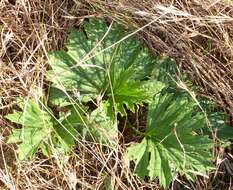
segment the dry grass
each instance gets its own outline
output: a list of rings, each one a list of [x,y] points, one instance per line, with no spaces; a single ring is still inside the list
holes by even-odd
[[[121,0],[117,1],[89,0],[76,1],[72,0],[7,0],[1,0],[0,5],[0,29],[1,33],[0,54],[0,126],[8,126],[2,130],[1,147],[1,162],[7,164],[1,164],[0,171],[0,178],[3,188],[16,189],[109,189],[108,184],[112,184],[117,189],[159,189],[156,182],[152,183],[143,183],[131,175],[128,161],[124,157],[124,147],[110,148],[103,153],[99,145],[82,142],[78,146],[70,158],[62,158],[55,153],[51,159],[43,159],[40,155],[30,162],[9,164],[6,160],[14,157],[14,147],[10,147],[4,143],[6,134],[8,134],[11,126],[3,120],[3,115],[9,112],[14,102],[15,97],[22,96],[30,96],[37,98],[46,90],[46,83],[44,74],[47,68],[47,52],[54,49],[58,49],[62,47],[70,27],[78,26],[85,18],[101,16],[121,23],[127,27],[132,26],[140,30],[135,34],[146,43],[155,54],[165,54],[175,59],[179,65],[182,72],[187,73],[195,84],[199,87],[199,93],[213,100],[229,113],[233,115],[233,5],[232,1],[208,0],[177,0],[169,1],[165,0],[131,1]],[[219,169],[216,175],[211,173],[209,180],[198,179],[196,183],[182,182],[190,189],[233,189],[230,169],[232,157],[220,155]],[[179,189],[179,182],[175,181],[173,189]]]

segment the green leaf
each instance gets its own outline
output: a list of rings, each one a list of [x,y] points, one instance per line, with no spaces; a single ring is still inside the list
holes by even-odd
[[[49,138],[50,138],[52,126],[51,118],[49,114],[41,109],[34,101],[30,100],[26,101],[20,101],[19,103],[21,108],[23,108],[23,111],[18,111],[8,115],[5,117],[8,119],[12,122],[19,124],[23,126],[21,129],[14,129],[11,135],[9,136],[8,143],[19,143],[18,148],[19,155],[18,156],[19,160],[23,160],[27,158],[32,158],[39,148],[41,144],[46,143],[44,144],[48,143]]]
[[[72,146],[73,145],[74,145],[77,134],[77,130],[72,126],[70,125],[54,124],[53,127],[56,133],[58,138],[59,138],[60,143],[61,143],[64,150],[64,152],[68,152]]]
[[[77,134],[77,129],[76,131],[75,126],[71,125],[64,121],[65,118],[56,119],[50,116],[50,113],[42,109],[44,107],[37,104],[34,100],[28,99],[30,100],[24,100],[18,101],[19,107],[22,108],[22,111],[17,111],[13,113],[6,116],[10,121],[21,125],[23,127],[20,129],[14,129],[8,139],[8,143],[18,143],[18,150],[19,154],[18,158],[21,160],[28,158],[32,158],[39,148],[46,156],[49,155],[50,149],[49,151],[49,146],[52,142],[55,148],[57,147],[61,148],[66,152],[70,150],[71,146],[75,143],[75,139]]]
[[[31,100],[19,100],[18,103],[23,111],[15,111],[14,113],[10,114],[9,114],[5,117],[10,120],[12,122],[22,125],[33,127],[38,127],[40,128],[44,126],[47,126],[50,121],[51,118],[49,114],[41,109],[37,104],[37,103]]]
[[[108,102],[101,102],[95,110],[90,113],[92,114],[88,115],[88,113],[85,107],[81,106],[77,106],[69,107],[69,111],[63,119],[62,117],[62,121],[60,125],[58,125],[56,130],[60,135],[65,142],[70,146],[67,147],[69,147],[73,144],[75,139],[70,137],[70,135],[77,137],[79,135],[93,141],[108,145],[114,145],[117,143],[116,139],[118,130],[117,128],[117,124],[113,119],[109,113],[108,115],[108,106],[109,108]],[[65,127],[66,130],[62,129],[62,126]]]
[[[120,40],[127,34],[120,26],[115,23],[109,26],[107,24],[104,20],[98,19],[90,19],[90,21],[84,24],[84,31],[80,30],[71,30],[66,46],[67,51],[59,51],[50,53],[49,58],[49,63],[53,69],[48,72],[48,79],[52,82],[53,86],[63,91],[65,90],[73,97],[74,93],[77,100],[85,102],[95,99],[98,103],[106,94],[111,105],[118,112],[122,115],[126,115],[125,107],[133,112],[135,104],[141,104],[144,102],[150,102],[154,94],[161,90],[162,88],[161,82],[153,81],[155,87],[157,84],[157,88],[152,88],[157,91],[154,91],[144,88],[149,79],[157,62],[150,54],[148,49],[132,37],[128,38],[122,42],[117,42]],[[118,43],[112,47],[114,43]]]
[[[149,163],[149,154],[147,154],[148,147],[147,146],[148,143],[146,139],[143,139],[141,143],[130,147],[128,149],[128,156],[130,159],[135,160],[136,167],[135,168],[135,172],[139,177],[144,178],[147,174],[148,176],[148,169],[144,167],[147,166]]]
[[[208,119],[210,123],[211,126],[210,126],[216,136],[221,143],[225,146],[229,145],[231,143],[230,140],[231,139],[233,139],[233,128],[229,125],[227,125],[225,121],[226,121],[227,117],[225,113],[219,112],[210,112],[212,113],[208,113]],[[210,129],[209,131],[207,127],[205,131],[204,129],[204,132],[210,135],[211,133]]]
[[[44,144],[40,144],[40,148],[43,154],[48,157],[50,156],[50,146],[49,148],[48,144],[42,143]]]
[[[175,85],[174,82],[178,73],[177,70],[177,66],[174,61],[173,61],[168,57],[163,58],[159,57],[158,56],[159,61],[158,59],[159,64],[156,65],[156,69],[154,69],[153,76],[158,80],[165,83],[169,84],[169,86],[173,86]]]
[[[147,127],[144,138],[141,143],[132,146],[128,148],[128,155],[130,159],[135,161],[135,174],[143,179],[148,175],[152,181],[155,177],[159,177],[160,183],[163,187],[167,187],[173,179],[175,173],[178,172],[182,175],[186,175],[186,177],[193,176],[191,171],[195,171],[204,174],[209,170],[212,169],[210,149],[214,143],[206,136],[198,135],[196,131],[204,126],[204,119],[201,115],[193,113],[194,103],[185,96],[174,94],[164,94],[166,95],[161,95],[150,104],[147,122]]]
[[[108,116],[107,111],[107,103],[101,103],[98,107],[98,108],[93,111],[90,116],[89,121],[89,131],[96,141],[104,144],[111,145],[116,145],[117,141],[118,130],[117,126],[117,122],[112,119],[112,118]]]
[[[207,116],[208,122],[206,128],[202,129],[203,133],[207,135],[214,136],[215,139],[218,140],[220,146],[229,146],[231,143],[231,141],[229,140],[233,139],[233,128],[228,124],[225,122],[230,120],[229,115],[228,115],[222,111],[221,110],[214,102],[212,102],[206,98],[202,97],[198,97],[198,100],[201,106],[205,111]]]
[[[59,89],[51,87],[49,91],[49,99],[48,97],[49,103],[50,103],[54,106],[63,107],[67,106],[72,105],[72,104],[69,98],[66,93]],[[71,96],[70,98],[72,98]]]
[[[24,138],[22,139],[22,143],[18,145],[18,150],[19,154],[18,156],[19,160],[23,160],[27,158],[27,157],[31,159],[37,151],[41,144],[46,143],[47,139],[48,141],[48,136],[50,136],[49,131],[33,128],[27,128],[21,133],[24,133]]]

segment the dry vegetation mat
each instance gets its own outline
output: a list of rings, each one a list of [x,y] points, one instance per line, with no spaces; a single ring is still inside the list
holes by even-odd
[[[15,1],[0,1],[1,56],[0,65],[0,122],[1,128],[0,185],[5,189],[157,189],[233,189],[232,180],[233,170],[231,144],[233,133],[232,123],[233,109],[233,3],[229,1],[203,1],[199,0],[183,1],[102,1],[94,0],[36,1]]]

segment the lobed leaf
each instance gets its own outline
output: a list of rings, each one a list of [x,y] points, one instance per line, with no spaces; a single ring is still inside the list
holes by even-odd
[[[141,104],[144,102],[150,102],[154,94],[161,90],[162,88],[161,82],[153,80],[153,86],[158,88],[153,88],[154,92],[152,90],[144,87],[151,85],[152,81],[148,80],[157,62],[150,54],[147,48],[146,48],[139,42],[132,37],[122,42],[119,42],[127,33],[118,25],[114,23],[108,27],[107,23],[103,20],[99,19],[90,19],[90,21],[84,24],[84,31],[80,30],[71,30],[66,46],[67,51],[59,51],[50,53],[49,58],[49,62],[52,68],[53,69],[49,71],[48,78],[56,88],[67,91],[73,97],[74,92],[76,92],[76,97],[81,101],[86,102],[95,99],[98,103],[106,94],[111,105],[122,115],[126,115],[125,107],[133,112],[135,104]],[[149,85],[146,84],[148,81]]]
[[[145,133],[145,136],[141,143],[132,146],[128,148],[128,155],[130,159],[135,160],[135,174],[142,178],[149,176],[152,181],[155,177],[159,177],[160,183],[163,187],[167,187],[173,179],[175,173],[177,172],[189,178],[193,175],[189,171],[195,171],[200,173],[204,173],[209,170],[212,169],[210,148],[212,147],[213,143],[207,136],[198,135],[194,135],[194,132],[198,129],[204,126],[204,118],[197,114],[193,114],[193,103],[189,100],[182,96],[177,96],[177,94],[165,94],[156,99],[150,104],[149,109],[147,125],[147,129]]]
[[[18,146],[18,150],[19,154],[18,156],[19,160],[23,160],[27,158],[32,158],[39,148],[41,144],[46,143],[48,143],[50,136],[52,124],[50,115],[46,112],[41,109],[34,101],[30,100],[26,101],[20,102],[17,103],[22,105],[19,107],[23,108],[23,111],[18,111],[11,114],[9,114],[5,117],[8,119],[12,122],[19,124],[23,126],[21,129],[14,129],[11,135],[9,136],[8,143],[20,143]]]
[[[72,126],[64,125],[60,123],[50,116],[50,113],[42,109],[42,107],[33,100],[29,99],[22,102],[18,102],[23,110],[21,111],[17,111],[13,113],[6,116],[6,118],[15,123],[20,124],[22,128],[13,130],[11,135],[9,136],[8,143],[18,143],[18,150],[19,154],[18,157],[21,161],[27,158],[32,158],[39,148],[44,154],[49,155],[48,145],[52,145],[50,144],[54,142],[53,146],[60,146],[66,151],[68,151],[70,147],[74,144],[74,140],[77,133],[76,129]]]

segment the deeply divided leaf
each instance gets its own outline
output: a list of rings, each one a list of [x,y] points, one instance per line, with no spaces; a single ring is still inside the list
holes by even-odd
[[[52,68],[53,69],[49,71],[48,78],[52,83],[53,87],[58,88],[69,93],[70,97],[76,94],[76,98],[85,102],[92,100],[99,102],[107,95],[108,100],[115,110],[123,115],[126,115],[125,107],[132,111],[134,111],[135,104],[141,104],[144,102],[150,102],[153,95],[162,89],[163,86],[161,82],[153,80],[154,84],[158,88],[153,88],[154,91],[145,88],[154,69],[157,61],[154,57],[150,55],[149,50],[133,37],[130,37],[122,41],[120,40],[128,34],[118,25],[114,23],[109,25],[103,20],[91,19],[90,21],[85,23],[82,30],[72,30],[67,41],[66,46],[67,51],[59,51],[50,53],[49,58],[49,62]]]
[[[134,145],[128,148],[128,155],[130,159],[135,160],[135,174],[142,178],[149,176],[151,180],[158,176],[162,186],[167,187],[170,183],[177,172],[189,178],[195,171],[204,175],[208,170],[212,169],[210,149],[212,146],[212,141],[206,136],[198,135],[196,130],[204,126],[204,119],[201,115],[193,113],[193,102],[185,97],[172,94],[164,94],[157,98],[150,104],[148,116],[147,127],[144,138],[140,144]]]
[[[43,106],[33,100],[29,99],[29,100],[22,101],[18,103],[22,109],[21,111],[16,111],[13,113],[6,116],[6,118],[15,123],[20,124],[22,128],[18,129],[14,129],[11,135],[9,136],[8,143],[17,143],[18,145],[19,159],[22,160],[28,158],[32,158],[39,148],[43,153],[47,152],[46,155],[48,155],[48,149],[47,151],[49,145],[61,147],[65,152],[74,144],[74,140],[77,132],[72,126],[64,125],[60,122],[52,117],[48,110],[43,109]]]

